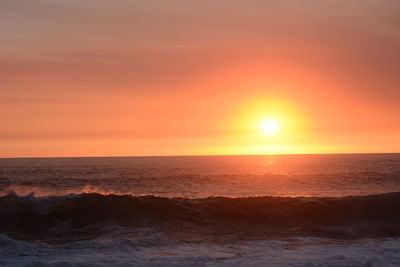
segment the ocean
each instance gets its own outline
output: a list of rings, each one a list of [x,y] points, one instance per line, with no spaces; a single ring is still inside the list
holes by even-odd
[[[400,266],[400,154],[336,154],[332,155],[203,156],[141,157],[60,158],[0,159],[0,266],[268,266]]]

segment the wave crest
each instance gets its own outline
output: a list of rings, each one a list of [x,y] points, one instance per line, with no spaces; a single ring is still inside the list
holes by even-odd
[[[152,227],[158,231],[186,232],[191,231],[201,234],[236,234],[248,238],[264,238],[296,236],[318,236],[339,238],[384,237],[400,236],[400,192],[377,195],[335,198],[275,197],[256,197],[238,198],[214,197],[199,199],[175,198],[89,193],[51,197],[19,196],[13,193],[0,197],[0,231],[16,239],[59,240],[63,242],[96,237],[112,230],[104,226],[110,223],[133,229],[143,227]]]

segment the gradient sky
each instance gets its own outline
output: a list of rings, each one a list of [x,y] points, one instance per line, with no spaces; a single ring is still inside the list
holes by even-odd
[[[73,156],[228,154],[378,152],[400,152],[400,1],[396,0],[221,0],[183,1],[173,0],[114,1],[96,0],[1,0],[0,8],[0,157]],[[258,124],[265,118],[275,118],[281,122],[281,131],[274,136],[267,136],[259,130]]]

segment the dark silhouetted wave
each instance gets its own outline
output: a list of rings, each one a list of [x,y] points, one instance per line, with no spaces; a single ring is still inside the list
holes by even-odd
[[[400,236],[400,193],[392,193],[377,195],[335,198],[279,197],[259,197],[237,198],[215,197],[199,199],[175,198],[165,198],[152,196],[106,195],[96,193],[50,197],[19,196],[11,193],[0,198],[0,232],[16,239],[54,241],[66,242],[82,239],[89,239],[114,231],[106,225],[115,225],[133,230],[143,227],[151,227],[154,231],[169,232],[190,232],[205,235],[233,235],[247,239],[305,236],[312,236],[340,238],[389,237]]]

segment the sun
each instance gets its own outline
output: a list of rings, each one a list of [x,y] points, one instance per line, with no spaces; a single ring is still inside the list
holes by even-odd
[[[278,120],[274,119],[265,119],[260,123],[260,127],[262,131],[269,134],[273,134],[278,132],[281,126]]]

